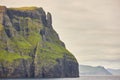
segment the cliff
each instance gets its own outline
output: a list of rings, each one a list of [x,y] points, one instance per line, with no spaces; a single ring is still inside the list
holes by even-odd
[[[93,76],[98,75],[112,75],[108,70],[101,66],[96,66],[96,67],[85,65],[80,65],[80,75],[95,75]]]
[[[66,49],[64,43],[59,39],[58,35],[52,26],[52,17],[50,13],[48,11],[47,15],[44,10],[42,8],[32,7],[12,8],[7,8],[4,6],[0,6],[0,78],[45,78],[64,77],[77,77],[79,76],[78,65],[77,61],[73,55]]]

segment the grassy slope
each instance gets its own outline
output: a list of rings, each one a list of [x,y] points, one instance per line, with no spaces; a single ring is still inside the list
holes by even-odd
[[[13,60],[25,58],[23,59],[27,59],[31,57],[27,56],[21,56],[17,53],[11,53],[4,50],[0,50],[0,62],[13,62]]]
[[[8,44],[12,49],[14,52],[12,53],[5,50],[4,48],[8,46],[7,45],[1,41],[0,44],[3,44],[1,45],[0,46],[0,62],[6,61],[11,62],[12,62],[17,59],[24,58],[22,59],[26,59],[30,58],[29,54],[32,52],[35,47],[37,47],[36,54],[37,54],[37,58],[36,61],[40,61],[41,66],[47,65],[50,64],[56,64],[56,59],[61,58],[63,58],[65,54],[68,55],[69,59],[71,59],[75,61],[76,61],[70,52],[67,51],[63,46],[59,45],[59,42],[61,42],[57,39],[53,37],[55,36],[48,37],[51,38],[54,42],[55,40],[55,43],[47,42],[49,41],[44,42],[42,39],[42,35],[40,35],[39,30],[41,30],[44,26],[40,24],[42,23],[37,22],[40,20],[36,19],[32,19],[28,17],[22,17],[14,16],[16,17],[12,19],[14,25],[14,23],[16,23],[20,22],[20,28],[22,29],[21,31],[17,31],[17,36],[16,36],[13,38],[11,38],[7,40]],[[30,7],[32,8],[24,7],[22,8],[12,8],[10,9],[17,10],[23,10],[21,11],[28,10],[33,10],[37,8],[35,7]],[[30,34],[27,36],[25,36],[26,33],[24,32],[27,27],[29,30],[30,31],[26,34]],[[5,45],[2,49],[1,46],[2,46]],[[24,22],[27,20],[27,21],[25,24]],[[53,34],[57,34],[55,33],[50,33]],[[14,28],[14,27],[15,26],[11,27]],[[0,27],[2,28],[1,25]]]

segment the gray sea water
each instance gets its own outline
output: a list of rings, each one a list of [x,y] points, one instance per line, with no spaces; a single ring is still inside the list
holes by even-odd
[[[120,80],[120,76],[81,76],[78,78],[55,78],[41,79],[0,79],[1,80]]]

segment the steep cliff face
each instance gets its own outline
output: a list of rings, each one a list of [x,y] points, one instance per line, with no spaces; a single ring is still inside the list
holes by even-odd
[[[59,39],[58,35],[55,31],[52,26],[52,18],[50,13],[45,14],[44,10],[41,8],[32,7],[12,8],[7,8],[4,6],[0,6],[0,78],[4,77],[7,78],[25,78],[30,77],[34,78],[34,77],[38,78],[61,77],[78,77],[79,74],[78,69],[78,64],[74,56],[67,50],[66,49],[64,43]]]

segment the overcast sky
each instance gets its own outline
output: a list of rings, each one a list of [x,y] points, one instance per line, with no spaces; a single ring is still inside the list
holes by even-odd
[[[30,6],[34,6],[43,7],[46,12],[48,11],[52,13],[53,19],[53,25],[54,29],[58,32],[60,37],[63,42],[65,42],[67,49],[75,55],[79,63],[82,64],[97,66],[100,65],[104,66],[107,68],[120,68],[120,0],[0,0],[0,5],[4,5],[8,7],[13,7]]]

